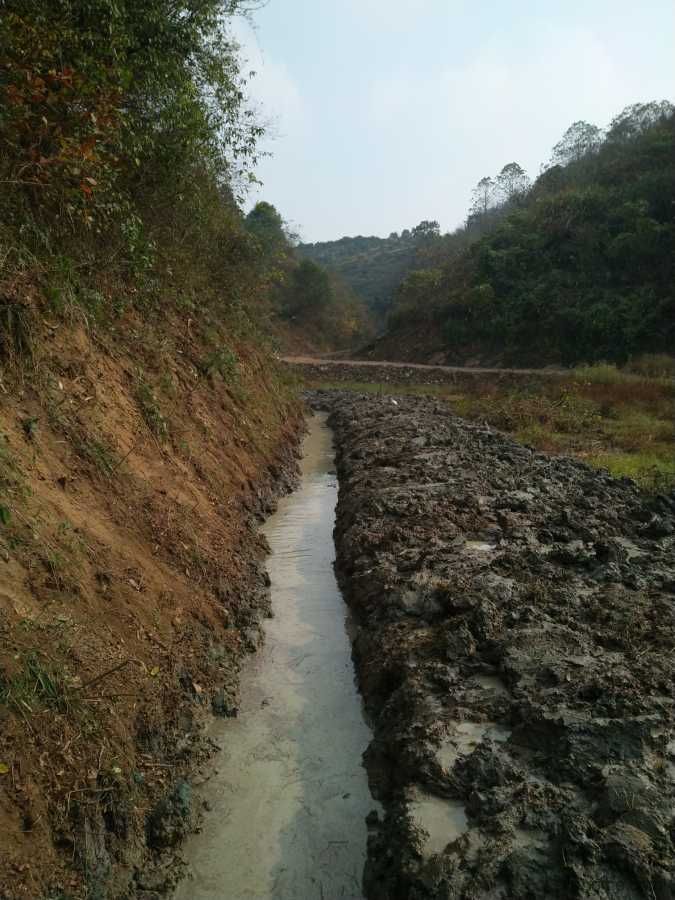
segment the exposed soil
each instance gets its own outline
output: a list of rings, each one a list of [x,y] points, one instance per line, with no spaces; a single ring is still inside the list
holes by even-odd
[[[539,454],[490,429],[458,419],[436,401],[316,392],[313,404],[332,411],[340,486],[336,528],[337,560],[344,593],[359,622],[353,648],[360,685],[376,735],[366,755],[372,787],[386,812],[370,840],[364,887],[370,900],[419,900],[425,898],[576,898],[619,900],[675,897],[673,701],[675,658],[675,497],[644,497],[630,480],[616,480],[570,459]]]
[[[180,317],[150,324],[129,315],[115,334],[92,335],[83,328],[52,325],[39,339],[40,358],[19,370],[5,369],[0,388],[0,827],[0,898],[156,898],[173,882],[174,850],[189,828],[194,812],[187,775],[212,749],[200,726],[209,715],[236,715],[240,661],[259,644],[261,619],[269,612],[268,580],[263,563],[266,547],[258,525],[296,480],[297,445],[304,426],[302,411],[285,386],[285,378],[250,342],[220,334],[238,354],[227,378],[205,368],[214,346]]]

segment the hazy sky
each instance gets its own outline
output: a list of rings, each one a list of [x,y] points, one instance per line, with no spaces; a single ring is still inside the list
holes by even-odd
[[[251,69],[258,71],[249,88],[274,134],[264,142],[273,155],[258,168],[264,187],[254,199],[268,199],[308,242],[359,234],[387,234],[434,218],[448,231],[464,220],[473,186],[484,175],[495,175],[507,161],[517,160],[533,177],[569,123],[582,118],[603,126],[628,103],[675,96],[675,4],[670,0],[344,0],[272,0],[255,15],[255,29],[240,21],[235,30]]]

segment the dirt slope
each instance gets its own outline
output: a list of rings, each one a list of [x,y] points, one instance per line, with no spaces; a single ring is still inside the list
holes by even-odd
[[[214,328],[207,337],[180,318],[150,323],[130,315],[112,332],[96,337],[81,327],[47,326],[34,342],[41,352],[30,367],[5,369],[0,387],[0,787],[0,898],[152,897],[173,878],[162,852],[178,844],[193,814],[185,777],[194,761],[207,752],[199,726],[207,712],[236,713],[239,659],[258,642],[258,624],[268,605],[263,546],[256,524],[295,478],[295,448],[303,419],[281,373],[246,339],[220,333],[215,338],[229,341],[228,357],[213,357]]]
[[[367,759],[372,786],[386,809],[383,821],[374,820],[365,883],[369,900],[420,900],[424,898],[538,898],[624,900],[675,897],[674,742],[673,723],[675,648],[675,497],[644,498],[629,481],[618,481],[567,458],[540,455],[489,429],[456,418],[434,401],[319,394],[314,401],[333,410],[340,488],[336,530],[339,569],[346,596],[360,622],[354,646],[360,684],[376,732]]]

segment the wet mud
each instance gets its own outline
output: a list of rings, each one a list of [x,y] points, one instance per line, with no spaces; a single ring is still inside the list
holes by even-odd
[[[280,501],[278,510],[262,528],[272,550],[267,562],[273,618],[265,625],[265,644],[242,671],[242,691],[236,717],[222,722],[211,734],[222,747],[199,793],[205,809],[201,831],[187,842],[185,852],[191,875],[179,888],[175,900],[299,900],[360,898],[367,841],[366,817],[374,805],[361,758],[372,736],[364,721],[362,703],[356,687],[346,620],[348,611],[339,591],[333,569],[334,555],[333,530],[337,488],[331,437],[323,416],[313,419],[305,442],[301,484],[296,492]]]
[[[423,399],[362,397],[336,392],[316,392],[311,402],[332,412],[340,486],[335,537],[340,583],[357,621],[353,645],[359,683],[375,733],[366,755],[371,787],[385,811],[369,838],[364,890],[370,900],[420,900],[424,898],[577,898],[585,900],[669,899],[675,897],[674,848],[675,501],[672,496],[645,498],[631,481],[614,479],[570,459],[539,454],[490,429],[452,417],[447,406]]]

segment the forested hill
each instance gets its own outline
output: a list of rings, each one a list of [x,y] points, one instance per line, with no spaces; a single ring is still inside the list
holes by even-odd
[[[608,360],[622,361],[643,352],[672,352],[675,347],[675,123],[672,104],[667,102],[630,105],[614,119],[605,133],[585,122],[574,122],[554,149],[550,164],[532,185],[516,163],[507,164],[497,178],[484,177],[477,186],[466,224],[452,234],[436,237],[427,247],[423,265],[408,273],[397,289],[387,337],[375,348],[375,355],[397,358],[545,363]]]
[[[388,238],[369,236],[344,237],[333,241],[300,244],[296,249],[298,254],[336,273],[366,305],[380,323],[384,322],[397,288],[410,269],[415,267],[419,249],[432,236],[438,236],[439,228],[436,222],[422,222],[416,228],[391,233]]]

